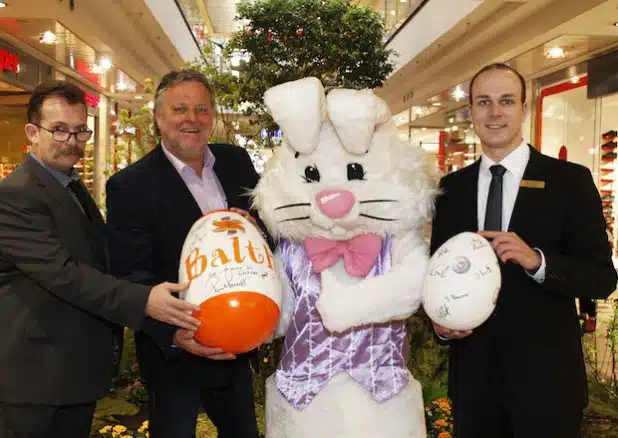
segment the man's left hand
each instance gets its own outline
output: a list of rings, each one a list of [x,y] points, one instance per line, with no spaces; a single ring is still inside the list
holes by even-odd
[[[254,217],[250,215],[250,213],[245,210],[237,208],[231,207],[233,208],[229,208],[229,210],[238,214],[239,214],[249,221],[254,225],[259,228],[257,223]]]
[[[497,255],[503,263],[511,262],[519,265],[529,272],[534,272],[538,270],[541,265],[542,261],[540,254],[528,245],[516,234],[512,232],[492,231],[480,231],[477,233],[490,241],[493,248]]]

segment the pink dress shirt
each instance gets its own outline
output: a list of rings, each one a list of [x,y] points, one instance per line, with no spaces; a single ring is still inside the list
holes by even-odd
[[[163,151],[166,156],[177,171],[186,185],[201,210],[204,214],[209,211],[228,208],[226,197],[222,187],[214,171],[215,158],[208,146],[205,149],[204,163],[200,176],[188,165],[175,156],[161,143]]]

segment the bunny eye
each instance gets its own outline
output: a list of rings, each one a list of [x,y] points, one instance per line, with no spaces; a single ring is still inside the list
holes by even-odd
[[[305,169],[304,173],[304,177],[305,181],[309,183],[314,182],[319,182],[320,180],[320,174],[318,170],[315,166],[307,166]]]
[[[361,164],[355,163],[351,163],[347,165],[347,176],[348,180],[364,180],[365,173],[363,168]]]

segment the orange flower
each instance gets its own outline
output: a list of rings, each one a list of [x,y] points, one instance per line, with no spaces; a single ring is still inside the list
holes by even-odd
[[[442,432],[436,437],[439,438],[452,438],[452,435],[448,432]]]
[[[434,426],[437,428],[444,428],[448,426],[448,424],[446,420],[442,419],[437,419],[439,420],[434,421]]]

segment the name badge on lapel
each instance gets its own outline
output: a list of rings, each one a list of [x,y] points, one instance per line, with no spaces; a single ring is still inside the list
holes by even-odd
[[[535,180],[528,180],[522,179],[520,183],[520,187],[530,188],[539,189],[544,189],[545,187],[545,181]]]

